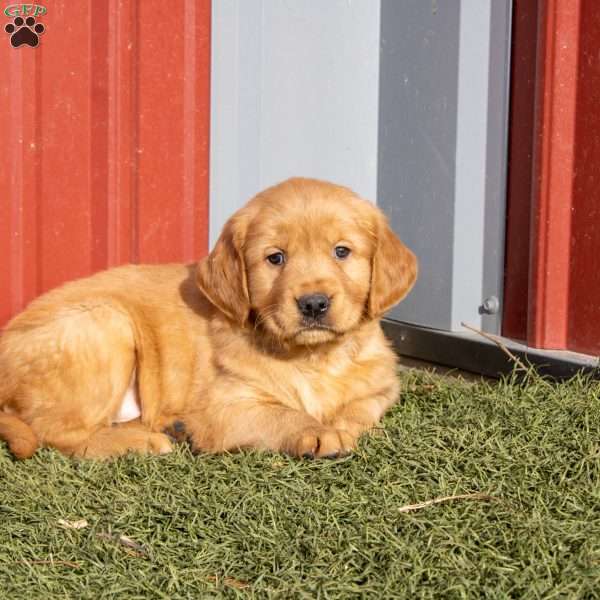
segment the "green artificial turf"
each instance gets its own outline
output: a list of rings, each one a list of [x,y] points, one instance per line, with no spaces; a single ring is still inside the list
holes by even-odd
[[[404,375],[402,401],[385,417],[382,429],[363,439],[354,456],[338,460],[309,461],[252,452],[221,456],[193,456],[183,447],[166,457],[128,457],[110,462],[76,461],[44,449],[29,461],[17,462],[0,446],[0,598],[202,598],[221,597],[292,598],[589,598],[600,597],[600,384],[580,378],[564,384],[551,384],[530,375],[523,384],[512,381],[475,383],[415,371]],[[404,506],[445,496],[477,493],[487,495],[451,500],[408,512],[398,510]],[[65,529],[58,520],[89,522],[83,529]]]

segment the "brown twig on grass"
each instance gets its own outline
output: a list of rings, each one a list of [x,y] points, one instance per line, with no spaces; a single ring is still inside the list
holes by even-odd
[[[123,546],[134,555],[142,557],[148,557],[149,554],[146,548],[141,544],[125,535],[113,534],[102,532],[96,534],[99,538],[118,543]]]
[[[477,334],[492,342],[500,348],[517,366],[520,370],[528,371],[528,369],[524,363],[513,353],[508,349],[504,343],[495,336],[491,334],[482,331],[472,326],[465,323],[466,322],[461,322],[461,325],[467,329],[472,331]]]
[[[243,581],[237,580],[231,577],[227,577],[221,578],[215,575],[216,576],[210,576],[207,578],[210,582],[215,584],[217,586],[221,583],[226,586],[234,588],[239,590],[246,589],[251,585],[248,583]]]
[[[438,504],[456,500],[469,500],[492,501],[496,501],[500,499],[490,495],[481,493],[469,493],[471,494],[466,494],[441,497],[414,504],[402,506],[397,511],[402,513],[417,510]]]
[[[69,561],[63,560],[21,560],[23,561],[0,562],[0,565],[53,565],[66,566],[74,568],[79,568],[81,565],[77,563]]]

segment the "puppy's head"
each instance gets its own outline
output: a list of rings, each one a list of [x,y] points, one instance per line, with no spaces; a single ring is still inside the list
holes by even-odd
[[[251,317],[257,331],[266,331],[279,340],[291,345],[312,345],[331,341],[353,329],[366,320],[377,318],[406,295],[413,286],[417,273],[417,261],[412,252],[395,236],[382,213],[374,206],[343,187],[315,180],[294,178],[286,181],[259,194],[228,221],[212,253],[198,265],[197,281],[201,290],[214,305],[231,319],[244,326]]]

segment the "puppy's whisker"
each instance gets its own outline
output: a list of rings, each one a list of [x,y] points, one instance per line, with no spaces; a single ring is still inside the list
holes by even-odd
[[[269,305],[259,312],[259,317],[262,316],[264,317],[270,315],[274,314],[279,308],[279,304],[271,304],[273,305]]]
[[[258,316],[256,320],[259,324],[263,322],[268,318],[272,316],[276,313],[276,309],[273,309],[269,311],[264,311],[258,314]]]
[[[263,323],[269,318],[273,316],[278,311],[278,305],[269,305],[263,310],[259,312],[254,325],[254,331]]]

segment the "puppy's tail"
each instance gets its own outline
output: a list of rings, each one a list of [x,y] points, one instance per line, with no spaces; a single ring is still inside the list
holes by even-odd
[[[4,411],[5,406],[13,398],[17,392],[13,378],[8,375],[6,365],[3,359],[3,344],[0,343],[0,440],[4,440],[15,457],[22,459],[28,458],[32,456],[40,445],[36,435],[32,428],[17,415]],[[2,330],[0,327],[0,336],[2,336]],[[4,339],[0,337],[0,342]]]
[[[0,411],[0,438],[7,442],[10,450],[17,458],[22,459],[31,457],[37,449],[39,445],[38,440],[32,428],[17,416]]]
[[[32,428],[24,421],[17,416],[3,411],[2,407],[10,398],[15,390],[11,388],[10,382],[0,370],[0,440],[5,440],[11,451],[17,458],[21,459],[30,458],[39,446],[38,440]]]

